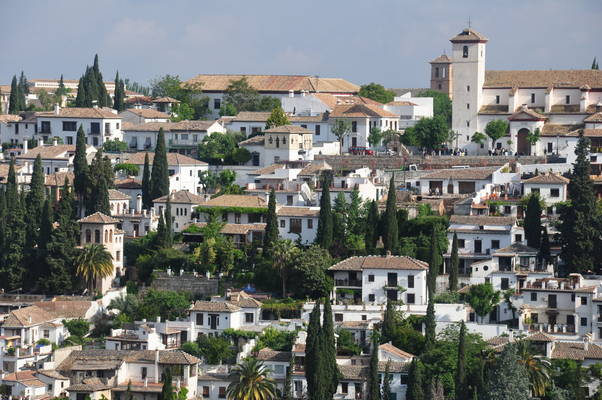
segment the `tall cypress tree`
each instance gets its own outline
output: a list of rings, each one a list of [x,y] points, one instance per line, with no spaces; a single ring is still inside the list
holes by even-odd
[[[87,97],[85,80],[84,76],[81,76],[78,83],[78,87],[76,96],[75,101],[75,107],[85,107],[87,106],[86,101]]]
[[[381,343],[391,342],[396,334],[398,322],[397,315],[397,311],[395,310],[395,306],[392,301],[388,301],[386,307],[383,318],[381,329]]]
[[[451,257],[450,261],[449,282],[449,291],[457,291],[458,289],[459,262],[458,247],[458,241],[457,234],[458,233],[454,232],[452,243]]]
[[[539,249],[541,245],[541,211],[542,213],[539,196],[533,192],[529,197],[524,222],[525,237],[527,241],[527,245],[535,249]]]
[[[89,211],[88,209],[88,214],[91,214],[95,212],[100,212],[106,215],[111,215],[109,197],[107,181],[105,175],[99,175],[98,180],[95,184],[92,194],[93,205]]]
[[[427,286],[429,297],[433,297],[436,291],[436,280],[441,268],[442,260],[443,262],[442,256],[439,245],[438,236],[438,225],[434,224],[431,235],[431,242],[428,277],[428,282],[427,280],[428,288]]]
[[[153,204],[151,192],[151,180],[150,165],[149,160],[148,153],[145,153],[142,181],[142,205],[143,209],[147,210],[151,209]]]
[[[426,400],[424,392],[424,376],[422,363],[416,358],[414,358],[411,363],[408,375],[408,385],[406,395],[406,400]]]
[[[159,249],[164,248],[165,248],[165,244],[167,240],[166,235],[167,237],[167,233],[165,225],[165,219],[163,213],[160,213],[157,228],[157,234],[155,240],[155,247]]]
[[[170,368],[166,368],[164,373],[163,374],[163,383],[162,390],[159,396],[159,400],[174,400],[174,392],[172,384],[172,376]]]
[[[45,175],[43,171],[41,155],[38,154],[34,162],[30,185],[30,189],[27,195],[27,210],[36,226],[40,224],[40,220],[44,203],[45,191],[44,185],[45,183]]]
[[[21,111],[20,107],[19,92],[18,84],[16,75],[14,75],[11,82],[11,90],[9,98],[9,102],[8,113],[11,114],[16,114]]]
[[[390,398],[392,377],[390,371],[391,362],[389,359],[386,364],[385,371],[383,378],[382,396],[382,400],[389,400]]]
[[[463,320],[461,323],[459,335],[458,348],[457,365],[455,379],[455,384],[456,400],[468,400],[469,396],[469,392],[466,386],[467,382],[466,377],[466,352],[465,345],[466,327]]]
[[[547,227],[544,226],[542,230],[541,239],[541,244],[539,256],[541,264],[545,268],[551,259],[551,249],[550,244]]]
[[[295,364],[295,358],[292,353],[289,361],[289,365],[286,371],[286,375],[285,380],[283,391],[283,397],[282,395],[283,400],[294,400],[293,386],[292,375],[294,370]]]
[[[9,290],[17,289],[22,287],[25,270],[22,262],[24,255],[24,251],[26,235],[26,229],[24,220],[23,203],[22,199],[19,193],[16,177],[14,159],[12,159],[9,168],[6,191],[6,207],[4,247],[2,257],[2,277],[3,287]]]
[[[86,137],[81,124],[77,132],[75,155],[73,163],[74,165],[74,188],[78,198],[80,211],[79,212],[82,216],[82,210],[86,201],[86,195],[88,188],[89,169],[86,154]]]
[[[385,209],[384,233],[383,238],[385,251],[389,251],[393,254],[397,254],[399,249],[399,238],[397,217],[396,198],[394,176],[392,176],[390,180],[389,190],[387,195],[386,210]]]
[[[570,205],[562,208],[561,213],[561,224],[559,229],[561,234],[562,251],[561,256],[569,272],[582,272],[594,270],[595,248],[595,242],[600,233],[597,227],[597,221],[599,217],[594,192],[593,184],[590,178],[591,170],[589,158],[590,141],[581,134],[575,152],[577,156],[576,161],[573,165],[572,175],[568,187]]]
[[[278,223],[276,211],[276,199],[275,192],[274,188],[272,188],[269,195],[268,207],[268,211],[266,217],[266,225],[263,245],[264,251],[268,252],[272,245],[277,240],[279,236]]]
[[[342,257],[346,251],[344,240],[334,240],[334,238],[346,238],[349,232],[348,227],[348,205],[346,202],[345,196],[343,192],[339,192],[335,198],[334,205],[332,210],[333,222],[333,242],[331,248],[331,253],[336,257]]]
[[[29,92],[29,84],[27,80],[23,71],[21,71],[21,72],[18,85],[18,94],[19,108],[21,111],[25,111],[27,109],[26,96]]]
[[[157,138],[151,173],[151,196],[152,200],[159,198],[168,194],[170,186],[169,182],[168,161],[163,128],[160,128]]]
[[[307,331],[305,355],[304,365],[305,369],[305,375],[307,383],[307,392],[312,400],[322,398],[318,395],[321,391],[321,384],[322,380],[319,362],[320,356],[320,336],[321,331],[320,318],[320,300],[316,300],[314,307],[309,317],[309,321]]]
[[[370,361],[369,368],[369,374],[367,382],[367,400],[380,400],[380,382],[378,370],[379,356],[378,358],[379,346],[379,342],[377,336],[377,332],[373,330],[372,339],[372,345]]]
[[[376,200],[372,200],[369,206],[365,229],[365,236],[366,250],[368,254],[375,254],[377,241],[378,241],[378,229],[379,219],[378,208]]]
[[[44,252],[47,250],[47,246],[50,239],[53,227],[53,213],[51,203],[49,199],[45,199],[41,215],[41,219],[39,229],[38,249]]]
[[[165,232],[166,230],[164,246],[166,248],[171,248],[173,243],[173,236],[172,221],[171,206],[170,195],[167,196],[166,209],[164,214],[165,222]]]
[[[119,112],[124,111],[125,109],[125,90],[123,81],[119,77],[119,72],[117,71],[115,79],[115,86],[114,93],[113,108]]]
[[[436,333],[436,323],[435,316],[434,301],[432,296],[429,296],[426,315],[425,320],[425,351],[428,351],[432,349],[435,343]]]
[[[324,299],[324,307],[322,327],[320,338],[321,363],[321,368],[325,381],[322,387],[323,389],[323,399],[332,399],[337,390],[339,379],[339,372],[336,361],[336,348],[334,328],[334,322],[331,305],[328,297]]]
[[[330,192],[331,176],[328,171],[323,173],[321,187],[322,185],[322,195],[320,201],[320,209],[316,239],[316,243],[325,249],[330,249],[333,241],[333,218],[332,214]]]

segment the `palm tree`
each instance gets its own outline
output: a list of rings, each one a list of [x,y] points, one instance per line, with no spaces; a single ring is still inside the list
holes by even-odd
[[[252,357],[244,358],[241,363],[233,368],[228,377],[231,382],[227,389],[227,396],[228,400],[272,400],[277,398],[277,389],[274,381],[267,376],[269,371],[262,362]]]
[[[84,280],[90,292],[92,292],[95,288],[95,284],[98,279],[103,279],[112,275],[114,268],[112,255],[107,251],[103,245],[97,244],[91,244],[83,248],[76,260],[75,270],[76,274]]]
[[[279,271],[282,281],[282,298],[286,297],[286,281],[288,277],[288,272],[289,268],[299,251],[299,250],[292,241],[288,239],[278,240],[272,244],[272,250],[273,267]]]
[[[546,394],[546,389],[551,383],[551,379],[550,375],[551,365],[550,361],[542,356],[535,355],[532,350],[531,344],[526,340],[521,340],[517,342],[517,349],[520,360],[518,361],[525,366],[528,371],[532,395],[535,397],[542,397]]]

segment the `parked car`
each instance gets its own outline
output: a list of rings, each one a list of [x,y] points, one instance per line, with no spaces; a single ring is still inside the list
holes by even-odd
[[[369,149],[365,147],[357,146],[355,147],[350,147],[349,149],[349,153],[353,155],[373,155],[375,154],[374,150]]]

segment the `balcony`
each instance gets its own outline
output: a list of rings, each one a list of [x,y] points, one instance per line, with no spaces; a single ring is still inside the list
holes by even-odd
[[[335,282],[335,286],[357,287],[361,287],[362,286],[362,282],[361,280],[349,279],[336,279]]]
[[[87,134],[92,135],[100,135],[101,132],[98,130],[99,131],[93,130],[89,130],[87,133]]]

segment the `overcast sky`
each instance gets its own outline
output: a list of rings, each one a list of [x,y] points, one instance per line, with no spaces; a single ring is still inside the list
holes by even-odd
[[[62,72],[66,79],[78,79],[97,52],[105,80],[112,80],[117,69],[121,76],[146,84],[149,80],[165,74],[177,74],[184,80],[201,73],[302,74],[344,78],[358,85],[374,81],[389,87],[424,87],[429,85],[429,61],[444,52],[450,53],[450,38],[467,26],[469,17],[473,28],[489,38],[487,69],[589,69],[594,55],[602,60],[602,1],[598,0],[515,0],[496,1],[492,0],[309,0],[292,2],[288,0],[58,0],[46,1],[0,0],[0,84],[8,84],[13,74],[24,70],[28,78],[58,78]]]

